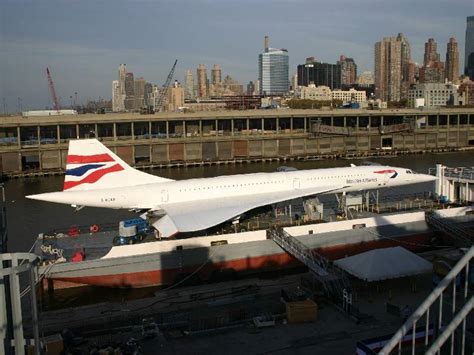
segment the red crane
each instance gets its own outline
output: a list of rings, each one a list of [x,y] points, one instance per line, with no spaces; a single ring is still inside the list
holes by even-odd
[[[48,80],[48,84],[51,92],[53,103],[53,109],[59,111],[60,109],[60,107],[58,99],[56,93],[53,80],[52,79],[51,74],[48,67],[46,70]]]

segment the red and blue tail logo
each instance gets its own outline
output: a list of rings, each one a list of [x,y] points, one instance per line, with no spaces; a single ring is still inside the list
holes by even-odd
[[[108,154],[98,154],[94,155],[68,155],[67,160],[67,167],[65,180],[63,189],[66,190],[84,184],[93,184],[98,181],[104,176],[110,173],[121,171],[125,169],[120,164],[116,163],[112,157]]]
[[[384,170],[374,171],[374,173],[379,174],[393,174],[389,177],[392,179],[397,177],[398,175],[397,171],[392,169],[388,169]]]

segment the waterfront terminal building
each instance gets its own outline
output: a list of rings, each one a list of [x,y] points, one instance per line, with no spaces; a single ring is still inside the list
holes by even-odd
[[[474,109],[456,107],[456,108],[378,110],[350,109],[318,110],[261,110],[179,113],[159,113],[151,115],[141,115],[137,113],[88,114],[82,115],[31,117],[4,117],[0,124],[0,172],[6,176],[15,176],[60,173],[64,172],[69,140],[79,138],[97,138],[129,164],[139,167],[179,166],[293,159],[311,159],[384,155],[431,151],[448,151],[474,148]]]

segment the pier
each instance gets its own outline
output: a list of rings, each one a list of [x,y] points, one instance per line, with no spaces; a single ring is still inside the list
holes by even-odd
[[[143,115],[131,113],[91,114],[70,116],[20,117],[5,117],[0,124],[0,172],[5,176],[33,176],[64,173],[69,139],[86,138],[97,138],[110,148],[127,163],[139,168],[199,166],[203,165],[234,164],[251,162],[366,157],[474,149],[474,109],[458,107],[427,110],[414,109],[384,110],[340,109],[330,110],[258,110],[188,113],[159,113],[152,115]]]

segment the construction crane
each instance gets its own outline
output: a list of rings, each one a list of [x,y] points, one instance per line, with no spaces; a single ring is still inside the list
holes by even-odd
[[[167,95],[168,90],[175,70],[177,63],[177,58],[174,63],[170,72],[169,73],[164,86],[163,87],[159,96],[155,103],[155,112],[159,112],[162,111],[164,100]]]
[[[53,106],[54,110],[58,111],[60,110],[60,106],[59,101],[57,97],[54,85],[49,68],[46,68],[48,83],[51,93],[53,102]]]

